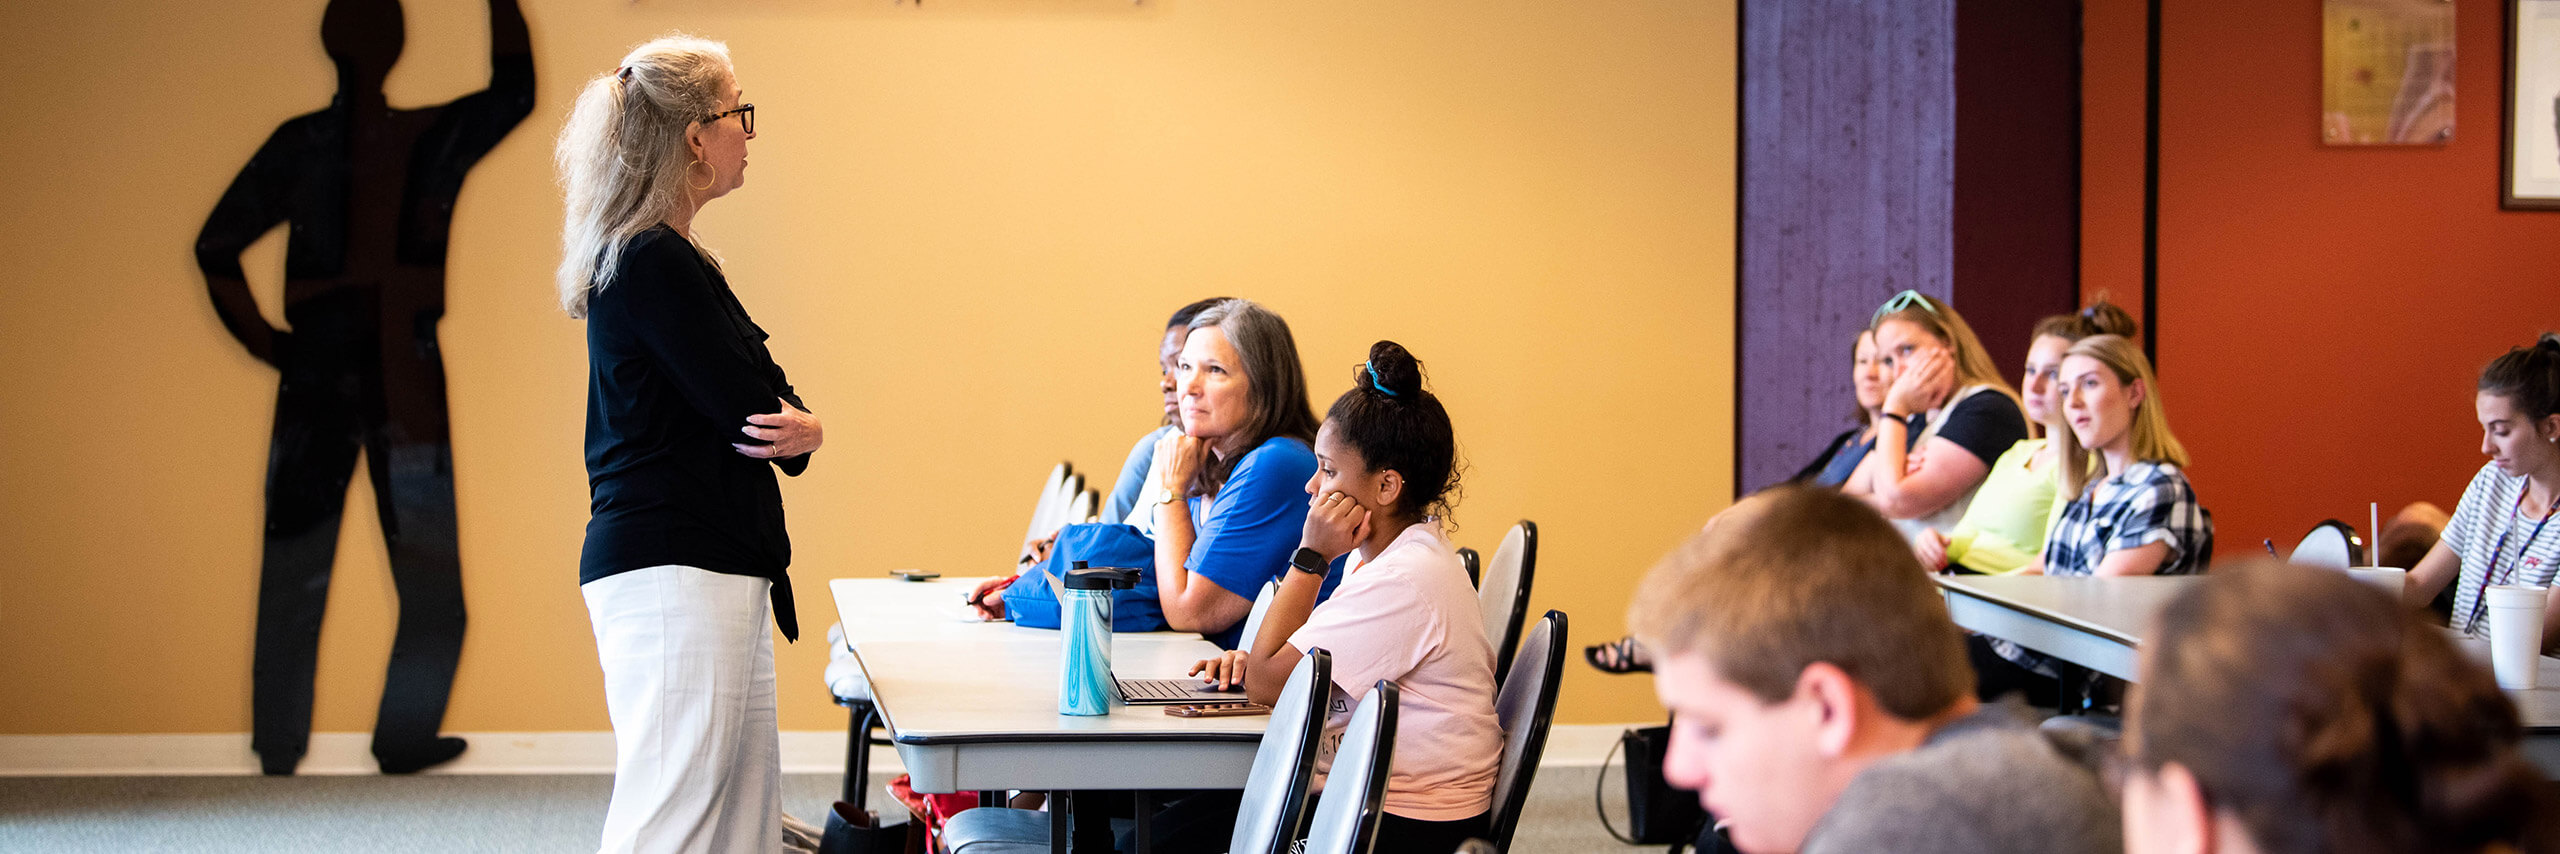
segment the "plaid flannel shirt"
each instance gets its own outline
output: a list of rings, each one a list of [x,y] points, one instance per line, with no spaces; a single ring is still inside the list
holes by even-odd
[[[2210,515],[2198,502],[2189,482],[2176,464],[2142,461],[2129,464],[2124,472],[2094,482],[2085,494],[2071,501],[2048,533],[2043,559],[2046,574],[2057,576],[2091,576],[2109,553],[2157,543],[2166,543],[2170,553],[2155,574],[2172,575],[2203,573],[2212,554],[2213,533]],[[1991,646],[2003,657],[2041,675],[2055,676],[2051,659],[1995,638]]]

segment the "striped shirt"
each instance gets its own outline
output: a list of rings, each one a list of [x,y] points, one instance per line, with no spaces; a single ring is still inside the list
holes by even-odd
[[[2461,568],[2452,615],[2452,627],[2485,639],[2489,634],[2489,623],[2479,602],[2483,587],[2494,584],[2551,585],[2560,565],[2560,518],[2542,531],[2544,517],[2522,515],[2519,500],[2527,486],[2528,478],[2505,475],[2494,463],[2486,464],[2469,484],[2441,538],[2459,559]],[[2494,564],[2495,577],[2488,576]]]

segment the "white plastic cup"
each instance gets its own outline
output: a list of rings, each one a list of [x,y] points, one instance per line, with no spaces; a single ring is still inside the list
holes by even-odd
[[[2493,670],[2500,687],[2511,690],[2537,688],[2545,611],[2549,596],[2548,588],[2518,585],[2499,585],[2488,587],[2486,608],[2489,625]]]
[[[2396,601],[2402,597],[2405,587],[2407,570],[2399,568],[2381,567],[2351,567],[2346,570],[2349,575],[2359,581],[2372,585],[2390,596]]]

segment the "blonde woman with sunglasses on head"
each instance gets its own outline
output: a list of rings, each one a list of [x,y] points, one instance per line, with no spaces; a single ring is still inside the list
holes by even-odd
[[[1909,537],[1927,529],[1953,530],[1995,461],[2019,441],[2028,438],[2027,422],[2015,391],[2001,378],[1972,330],[1950,305],[1907,289],[1879,307],[1870,324],[1888,379],[1873,448],[1842,489],[1876,507]]]

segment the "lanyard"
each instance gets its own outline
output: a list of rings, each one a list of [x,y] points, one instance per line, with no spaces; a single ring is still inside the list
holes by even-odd
[[[2476,593],[2474,606],[2466,620],[2464,630],[2465,634],[2471,634],[2476,627],[2485,607],[2485,591],[2496,579],[2497,564],[2503,552],[2503,546],[2521,520],[2521,509],[2532,485],[2528,482],[2520,492],[2511,516],[2511,520],[2494,546],[2482,575],[2482,580]],[[2518,563],[2523,561],[2556,510],[2560,510],[2560,500],[2554,500],[2550,505],[2519,550]],[[2508,568],[2509,575],[2514,575],[2515,565]]]

